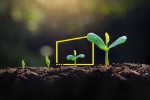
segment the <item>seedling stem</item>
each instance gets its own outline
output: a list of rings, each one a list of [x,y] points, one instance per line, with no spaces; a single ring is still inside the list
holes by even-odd
[[[75,49],[74,52],[74,57],[76,57],[76,53],[77,54]],[[74,61],[75,67],[76,65],[76,58]]]

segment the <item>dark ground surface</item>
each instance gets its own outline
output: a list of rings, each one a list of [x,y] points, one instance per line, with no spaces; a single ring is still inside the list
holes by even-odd
[[[66,67],[52,68],[48,69],[44,67],[27,67],[24,71],[20,68],[13,68],[1,69],[0,72],[0,100],[150,100],[150,65],[140,64],[122,63],[124,64],[113,64],[109,67],[106,67],[102,65],[100,65],[93,67]]]

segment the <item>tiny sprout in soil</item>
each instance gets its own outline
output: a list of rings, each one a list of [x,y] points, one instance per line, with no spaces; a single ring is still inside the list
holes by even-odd
[[[45,61],[47,65],[48,69],[50,69],[50,61],[47,55],[45,58]]]
[[[105,66],[109,66],[109,62],[108,55],[109,49],[110,49],[120,44],[124,43],[127,39],[127,37],[125,36],[123,36],[119,38],[110,45],[108,47],[108,44],[110,40],[109,34],[106,32],[105,35],[105,44],[104,42],[99,36],[93,33],[88,33],[87,35],[87,39],[91,42],[92,42],[96,45],[101,49],[105,51]]]
[[[76,66],[76,59],[79,58],[84,58],[85,56],[86,55],[82,54],[77,55],[76,50],[74,50],[74,55],[69,55],[66,57],[68,61],[69,60],[75,61],[74,62],[74,66]]]
[[[26,61],[22,60],[22,70],[24,70],[25,66],[25,62]]]

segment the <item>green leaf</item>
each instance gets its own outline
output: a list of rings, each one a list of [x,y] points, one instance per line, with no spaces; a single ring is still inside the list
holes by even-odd
[[[106,44],[107,46],[110,40],[109,34],[106,32],[105,35]]]
[[[100,49],[104,50],[105,46],[105,44],[103,40],[97,35],[93,33],[89,33],[87,34],[87,38],[90,42],[94,42],[96,46],[97,45]]]
[[[75,49],[74,51],[74,55],[76,58],[77,53]]]
[[[25,65],[25,61],[23,59],[22,61],[22,69],[24,70]]]
[[[66,58],[68,59],[66,60],[71,60],[73,61],[77,58],[72,55],[68,55]]]
[[[50,61],[47,55],[45,59],[47,65],[50,65]]]
[[[25,62],[26,61],[22,60],[22,66],[25,66]]]
[[[115,41],[109,46],[109,49],[114,47],[125,42],[127,39],[127,37],[125,36],[123,36],[119,38]]]
[[[84,58],[86,56],[84,54],[80,54],[75,58]]]

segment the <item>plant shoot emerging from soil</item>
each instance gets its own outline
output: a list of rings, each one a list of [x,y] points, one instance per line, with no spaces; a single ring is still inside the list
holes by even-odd
[[[74,62],[74,66],[76,66],[76,59],[79,58],[84,58],[85,56],[86,55],[82,54],[77,55],[76,50],[74,50],[74,55],[69,55],[66,57],[68,61],[69,60],[75,61]]]
[[[101,49],[105,51],[105,66],[109,66],[109,61],[108,57],[109,49],[110,49],[120,44],[124,43],[127,39],[127,37],[125,36],[123,36],[119,38],[110,45],[108,47],[108,44],[110,40],[109,34],[106,32],[105,35],[105,44],[104,42],[99,36],[93,33],[89,33],[87,34],[87,38],[90,42],[94,42],[95,46],[96,45]]]
[[[47,65],[48,69],[50,69],[50,61],[47,55],[45,58],[45,61]]]
[[[26,61],[22,60],[22,70],[24,70],[25,66],[25,62]]]

